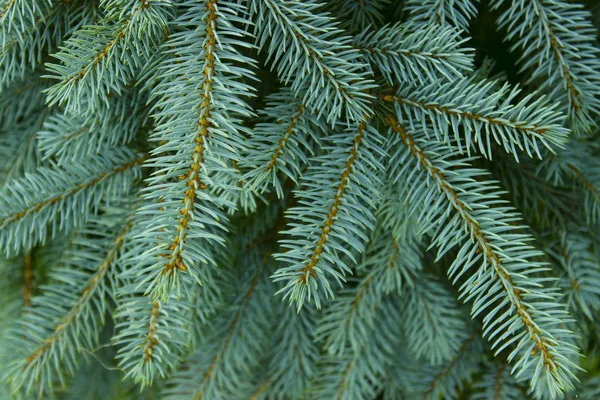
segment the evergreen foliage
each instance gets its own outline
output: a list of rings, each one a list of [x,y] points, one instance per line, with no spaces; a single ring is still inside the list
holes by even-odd
[[[592,1],[540,0],[181,0],[0,0],[0,399],[507,399],[597,399],[600,395],[600,53],[598,42],[600,8]]]

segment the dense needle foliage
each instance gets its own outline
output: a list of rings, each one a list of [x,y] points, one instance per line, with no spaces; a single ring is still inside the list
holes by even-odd
[[[0,399],[474,399],[600,399],[600,65],[597,30],[600,8],[596,1],[531,0],[0,0]]]

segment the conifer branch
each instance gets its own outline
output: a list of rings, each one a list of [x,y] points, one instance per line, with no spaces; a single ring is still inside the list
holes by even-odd
[[[40,66],[46,49],[53,48],[80,26],[91,23],[94,13],[94,8],[81,2],[65,0],[35,0],[31,1],[11,0],[7,4],[12,4],[0,20],[0,35],[3,39],[0,45],[0,92],[3,84],[12,82],[24,77],[30,70]]]
[[[430,365],[438,365],[452,357],[459,348],[461,340],[467,335],[463,318],[454,298],[443,285],[428,274],[422,274],[415,281],[414,285],[406,291],[402,297],[404,318],[401,323],[411,353],[418,359],[425,359]]]
[[[269,387],[272,383],[272,382],[269,378],[268,380],[258,387],[256,391],[252,395],[249,399],[250,400],[258,400]]]
[[[307,391],[311,387],[310,382],[315,373],[317,361],[320,355],[319,347],[315,339],[315,333],[317,329],[317,322],[314,308],[306,307],[300,314],[283,302],[277,302],[281,312],[272,341],[274,348],[269,362],[268,375],[271,379],[271,392],[278,393],[283,397],[287,396],[294,397]]]
[[[316,373],[313,385],[314,389],[311,393],[315,399],[374,398],[379,391],[380,387],[379,378],[384,375],[386,368],[391,361],[391,348],[386,347],[384,343],[396,343],[398,325],[399,321],[393,317],[389,318],[392,305],[391,299],[387,298],[370,311],[375,314],[373,323],[366,326],[364,334],[370,340],[359,343],[353,349],[347,349],[341,354],[326,353],[322,356]]]
[[[351,350],[355,352],[361,347],[367,337],[369,330],[372,326],[373,319],[368,310],[378,307],[382,299],[382,293],[376,290],[377,285],[371,285],[372,276],[366,276],[358,282],[355,288],[342,291],[336,299],[326,307],[324,315],[319,324],[316,334],[317,341],[324,343],[324,349],[331,355],[341,355]]]
[[[337,0],[333,0],[327,3],[329,3],[333,13],[341,23],[344,28],[353,32],[358,32],[363,30],[370,26],[375,27],[381,26],[386,18],[384,14],[391,1],[392,0],[357,0],[353,1]]]
[[[115,265],[119,258],[131,224],[121,220],[107,232],[98,231],[100,223],[97,219],[79,232],[75,240],[75,247],[71,252],[72,258],[64,267],[56,271],[53,283],[45,287],[42,295],[33,299],[33,305],[23,317],[18,327],[11,332],[11,343],[17,350],[13,357],[5,376],[10,383],[13,394],[21,392],[27,395],[34,393],[41,397],[52,394],[54,381],[63,381],[63,373],[73,375],[82,351],[86,350],[90,351],[98,344],[100,329],[104,322],[105,312],[108,307],[107,297],[113,297],[115,274]],[[123,217],[122,212],[110,213],[106,217],[118,219]],[[90,239],[89,234],[97,237]]]
[[[103,202],[111,200],[111,196],[130,186],[140,173],[139,168],[147,156],[135,158],[130,152],[116,148],[87,162],[84,166],[80,162],[61,168],[40,168],[36,173],[27,175],[23,178],[11,181],[4,189],[4,194],[0,201],[0,247],[17,252],[21,249],[27,249],[44,240],[49,229],[54,234],[59,230],[69,230],[85,221],[91,209],[97,209]],[[71,208],[75,210],[85,210],[82,214],[69,212]],[[20,235],[25,230],[32,233],[29,235]],[[104,192],[104,196],[97,195]],[[19,199],[29,200],[24,202]]]
[[[597,147],[594,142],[586,142],[574,140],[570,142],[568,147],[541,164],[536,171],[538,175],[549,181],[555,186],[570,187],[574,189],[574,194],[583,197],[583,208],[588,225],[594,225],[600,218],[600,164],[596,155]]]
[[[136,230],[136,241],[145,251],[139,257],[140,273],[143,277],[142,284],[155,300],[166,300],[172,292],[176,298],[180,295],[180,275],[199,283],[208,272],[203,265],[215,266],[215,254],[223,243],[228,219],[224,212],[235,208],[236,195],[240,190],[239,183],[240,177],[235,165],[244,149],[243,134],[249,131],[241,125],[240,118],[252,115],[246,103],[240,99],[252,94],[252,88],[241,79],[252,79],[252,72],[241,65],[254,66],[254,60],[240,54],[238,36],[245,34],[235,26],[239,23],[244,26],[246,11],[242,4],[226,2],[219,6],[212,0],[199,4],[189,4],[175,23],[181,28],[164,47],[166,52],[170,46],[185,49],[174,54],[182,60],[173,68],[169,58],[158,69],[171,78],[153,89],[153,96],[157,101],[155,116],[158,126],[150,139],[159,143],[146,166],[156,168],[144,194],[149,203],[140,209],[140,215],[150,216]],[[197,15],[203,15],[199,25]]]
[[[183,243],[185,242],[188,232],[188,227],[196,196],[196,190],[202,190],[207,188],[206,184],[201,181],[200,169],[204,159],[206,141],[211,125],[211,114],[213,83],[215,60],[216,36],[214,31],[216,24],[216,0],[210,0],[206,2],[207,13],[205,23],[206,27],[204,47],[204,65],[203,74],[205,78],[201,90],[201,101],[197,134],[195,141],[195,145],[189,170],[181,179],[186,180],[187,189],[183,201],[183,208],[178,211],[183,215],[179,220],[175,237],[172,243],[169,247],[172,251],[165,266],[163,267],[162,274],[173,274],[175,268],[185,272],[187,268],[184,263],[181,255]]]
[[[27,251],[25,255],[24,260],[24,282],[23,289],[24,303],[25,307],[29,307],[31,305],[31,301],[33,286],[33,263],[31,251]]]
[[[424,85],[442,78],[453,80],[461,77],[473,69],[473,58],[470,49],[462,47],[466,40],[461,38],[458,30],[445,26],[433,25],[423,28],[412,23],[397,23],[374,31],[370,28],[355,36],[353,44],[366,58],[374,70],[379,70],[390,85],[405,84],[413,85],[418,84]]]
[[[475,393],[473,397],[476,400],[519,400],[525,397],[525,391],[515,380],[510,373],[510,369],[507,364],[503,363],[499,364],[493,361],[488,361],[481,380],[474,385]]]
[[[159,317],[159,303],[156,301],[152,302],[151,320],[148,334],[147,343],[144,347],[144,351],[145,355],[144,361],[147,362],[152,358],[153,347],[157,345],[158,341],[155,336],[156,334],[156,327],[157,321]]]
[[[0,115],[0,131],[17,125],[20,119],[29,119],[35,113],[41,111],[44,103],[44,95],[41,93],[47,86],[46,82],[36,73],[31,73],[25,79],[16,80],[9,86],[4,89],[0,89],[0,107],[3,111]]]
[[[547,238],[546,252],[554,263],[557,269],[556,274],[559,278],[557,284],[562,290],[564,302],[569,306],[571,312],[577,317],[585,316],[589,321],[594,321],[594,315],[600,308],[600,291],[595,283],[600,279],[600,273],[597,267],[596,257],[592,240],[593,236],[592,232],[585,229],[572,230],[559,232],[555,239]]]
[[[539,165],[534,160],[524,159],[517,164],[509,157],[500,154],[490,166],[493,178],[501,182],[511,198],[511,202],[515,205],[518,210],[527,211],[523,216],[528,225],[543,228],[551,226],[555,227],[564,226],[570,220],[577,219],[575,211],[571,205],[576,201],[569,187],[551,183],[537,172]],[[550,155],[549,159],[554,158]]]
[[[283,184],[279,175],[282,173],[292,181],[297,182],[302,170],[309,161],[308,157],[314,154],[313,148],[319,143],[318,133],[326,130],[322,123],[307,109],[305,104],[295,98],[294,94],[287,88],[268,97],[268,104],[266,108],[261,114],[269,120],[259,122],[252,131],[252,136],[248,141],[248,149],[241,161],[240,166],[246,172],[244,178],[246,191],[258,190],[261,194],[268,188],[269,184],[273,185],[279,198],[283,197]]]
[[[362,141],[364,132],[367,122],[363,121],[359,126],[356,133],[344,171],[342,173],[341,178],[327,216],[327,218],[323,225],[319,239],[312,253],[306,266],[298,272],[302,273],[298,279],[298,284],[305,284],[311,275],[315,279],[317,275],[315,267],[319,259],[332,229],[333,222],[335,220],[341,204],[341,200],[345,193],[346,188],[349,182],[350,175],[353,171],[357,156],[358,150]]]
[[[118,353],[116,358],[119,362],[119,367],[125,372],[125,376],[144,386],[152,385],[157,377],[165,378],[177,367],[185,355],[187,347],[192,345],[194,341],[192,337],[194,331],[191,327],[196,323],[194,313],[195,307],[209,308],[204,304],[196,304],[171,297],[165,302],[155,301],[143,295],[143,290],[137,288],[131,272],[126,270],[119,276],[126,283],[117,293],[118,309],[116,315],[117,327],[117,333],[113,338],[113,342],[118,348]],[[199,288],[195,286],[187,289],[191,294],[198,295]],[[131,255],[127,254],[124,258],[125,265],[131,266]]]
[[[374,87],[364,64],[357,62],[361,54],[350,46],[350,38],[341,36],[342,32],[327,14],[320,12],[320,4],[312,0],[302,3],[286,0],[251,0],[251,10],[256,16],[255,26],[268,26],[272,28],[256,30],[255,34],[260,49],[269,41],[267,51],[269,60],[277,70],[280,77],[286,84],[291,81],[291,90],[319,117],[323,114],[328,122],[334,123],[342,118],[344,111],[346,118],[358,123],[367,115],[372,115],[368,90]],[[282,46],[291,51],[283,53],[279,52]]]
[[[0,398],[85,399],[91,393],[130,398],[199,399],[452,399],[466,396],[477,400],[558,399],[571,390],[591,400],[598,392],[595,333],[600,312],[598,221],[600,217],[600,136],[593,134],[600,112],[600,53],[587,8],[595,12],[594,0],[508,0],[493,0],[490,7],[473,0],[75,0],[0,0],[0,252],[0,366]],[[489,18],[497,18],[502,32],[521,52],[524,85],[508,84],[523,75],[489,57],[497,54]]]
[[[512,233],[512,239],[499,244],[496,232],[515,231],[519,228],[509,224],[520,219],[508,208],[497,206],[500,202],[493,186],[480,182],[475,186],[475,177],[483,175],[481,171],[464,168],[469,165],[464,161],[450,162],[448,151],[446,156],[436,155],[439,145],[416,139],[410,134],[392,117],[386,117],[386,121],[405,147],[394,158],[405,160],[410,156],[422,171],[422,178],[429,187],[419,193],[412,192],[409,196],[428,203],[446,201],[448,213],[451,209],[454,216],[447,216],[440,210],[425,211],[422,216],[425,220],[424,226],[430,227],[432,223],[449,224],[464,243],[448,274],[455,282],[477,262],[481,262],[481,266],[461,287],[461,296],[467,300],[474,299],[472,317],[484,311],[484,335],[488,336],[497,352],[516,341],[516,345],[508,360],[516,359],[514,368],[519,376],[525,373],[531,380],[531,388],[546,387],[552,396],[571,388],[575,366],[569,357],[578,353],[578,349],[566,341],[573,335],[563,327],[569,316],[556,300],[556,294],[543,287],[544,278],[536,278],[534,274],[541,272],[544,268],[529,261],[537,252],[524,244],[532,239],[523,234]],[[434,243],[440,247],[439,254],[445,254],[458,240],[447,241],[448,230],[438,229],[434,234]],[[510,326],[512,334],[519,330],[524,333],[506,341],[507,333],[502,331]],[[461,176],[447,168],[452,165],[462,167]],[[486,310],[487,303],[499,302],[493,310]],[[465,185],[470,188],[468,193],[459,190]],[[511,310],[499,315],[507,307]],[[433,196],[439,196],[435,199],[428,200]],[[474,196],[480,196],[478,201]]]
[[[59,81],[46,91],[48,105],[61,105],[66,104],[66,108],[76,113],[87,112],[108,102],[109,93],[114,92],[120,94],[124,88],[148,62],[148,57],[157,50],[162,40],[169,16],[170,2],[157,1],[149,2],[134,0],[113,0],[117,3],[126,3],[131,10],[126,17],[114,11],[109,12],[97,25],[87,25],[78,29],[55,56],[63,64],[49,64],[48,69],[52,74],[46,77]],[[143,39],[132,41],[131,38],[138,36],[141,32],[145,32]],[[80,102],[81,98],[85,98],[88,102]],[[116,4],[122,8],[125,4]]]
[[[597,72],[600,66],[598,59],[600,51],[595,44],[595,31],[589,21],[590,13],[582,10],[580,5],[560,0],[520,0],[509,2],[506,9],[498,20],[499,26],[508,30],[507,39],[515,41],[513,49],[521,48],[523,53],[520,58],[522,69],[528,71],[530,75],[529,83],[540,82],[541,88],[549,93],[552,98],[560,99],[575,132],[589,132],[596,124],[593,120],[600,115],[600,76]],[[494,0],[493,7],[499,8],[508,2],[504,0]]]
[[[438,24],[444,26],[453,26],[459,28],[464,31],[468,30],[470,20],[477,15],[477,8],[474,3],[480,0],[407,0],[406,5],[406,10],[409,14],[411,19],[426,24]]]
[[[67,163],[80,158],[82,154],[97,154],[108,147],[129,145],[148,128],[146,121],[148,109],[143,105],[147,100],[145,96],[136,91],[132,91],[120,97],[110,99],[108,107],[96,107],[94,114],[85,116],[68,112],[50,116],[44,122],[42,129],[36,133],[37,145],[45,160],[52,159],[59,163]]]
[[[91,302],[92,296],[107,273],[107,269],[112,266],[124,242],[126,235],[132,224],[128,224],[114,241],[105,258],[99,266],[87,285],[82,290],[80,296],[75,302],[67,314],[62,318],[52,334],[45,340],[43,345],[35,350],[25,359],[26,363],[24,367],[24,370],[33,369],[32,364],[39,362],[38,359],[46,358],[45,354],[52,349],[56,342],[64,339],[67,331],[81,316],[82,309]]]
[[[215,394],[224,394],[228,397],[242,396],[248,398],[256,389],[248,384],[252,379],[252,371],[256,368],[267,343],[261,332],[265,329],[271,329],[268,315],[271,311],[270,303],[271,297],[263,292],[264,285],[268,285],[265,274],[265,258],[261,247],[254,247],[247,254],[245,261],[246,268],[240,271],[233,289],[226,309],[217,315],[209,334],[203,341],[203,347],[193,355],[183,368],[178,369],[168,382],[163,393],[165,400],[184,396],[198,400],[215,398]],[[251,368],[244,367],[251,364]]]
[[[192,397],[196,400],[202,399],[205,390],[204,388],[211,379],[214,379],[213,374],[218,364],[222,362],[225,352],[227,351],[233,335],[237,332],[240,319],[245,313],[248,307],[249,302],[254,294],[257,285],[259,281],[259,275],[256,275],[253,280],[244,296],[241,306],[234,316],[226,331],[226,335],[224,340],[212,360],[208,368],[202,377],[201,382],[201,389]]]
[[[473,333],[462,342],[460,347],[453,358],[439,368],[429,368],[428,370],[422,371],[424,380],[422,383],[426,385],[421,395],[424,400],[433,400],[440,397],[445,398],[455,398],[462,385],[463,376],[474,373],[474,361],[479,349],[480,345],[477,339],[478,337],[476,330]]]
[[[300,309],[307,296],[309,302],[313,297],[317,307],[321,307],[321,300],[317,290],[321,285],[324,289],[326,297],[332,297],[333,293],[326,276],[330,275],[340,284],[346,273],[352,270],[341,258],[343,253],[354,262],[353,250],[361,252],[367,239],[364,235],[349,228],[354,222],[372,231],[374,220],[372,210],[378,200],[376,194],[370,190],[379,186],[377,171],[383,169],[378,159],[385,151],[377,146],[382,140],[378,132],[364,120],[356,128],[347,130],[345,134],[332,136],[328,154],[319,157],[319,167],[309,171],[303,177],[302,188],[297,195],[302,204],[313,204],[312,208],[303,205],[292,208],[288,213],[291,219],[304,222],[301,224],[291,223],[289,231],[284,231],[293,238],[281,240],[282,247],[290,250],[277,254],[276,258],[291,265],[279,269],[273,276],[274,281],[286,281],[285,287],[279,291]],[[347,243],[351,245],[351,250],[346,249]],[[336,176],[334,171],[339,171],[340,175]],[[305,219],[310,215],[310,223]]]
[[[277,162],[286,143],[294,131],[298,122],[302,115],[304,110],[304,106],[302,103],[298,108],[298,112],[293,116],[288,125],[278,144],[278,145],[265,169],[267,172],[273,169]]]
[[[466,151],[469,155],[472,149],[477,150],[490,160],[492,156],[492,139],[518,160],[518,150],[525,151],[528,156],[536,155],[541,158],[539,143],[551,151],[565,145],[569,131],[562,126],[564,116],[555,110],[556,104],[550,105],[549,100],[543,96],[532,101],[533,95],[527,96],[514,105],[510,103],[521,91],[517,88],[510,89],[508,84],[496,91],[494,81],[482,81],[475,84],[471,78],[440,84],[436,82],[416,89],[409,88],[403,89],[396,95],[383,95],[383,101],[395,103],[398,114],[410,129],[417,129],[422,122],[426,131],[432,130],[436,138],[446,142],[450,140],[450,128],[454,131],[454,140],[461,152]],[[459,125],[464,129],[464,133],[459,130]]]

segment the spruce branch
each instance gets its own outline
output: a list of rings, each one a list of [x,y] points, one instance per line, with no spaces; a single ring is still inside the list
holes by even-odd
[[[474,400],[486,400],[490,399],[499,400],[519,400],[523,398],[524,394],[524,389],[519,386],[510,372],[509,366],[503,363],[498,364],[493,361],[488,361],[481,380],[474,385],[475,391]]]
[[[3,131],[17,124],[20,119],[26,119],[31,116],[36,112],[40,112],[44,104],[44,97],[41,92],[47,87],[47,83],[36,73],[32,73],[22,79],[17,79],[9,86],[0,90],[0,109],[4,111],[0,115],[0,131]]]
[[[555,156],[539,165],[536,173],[543,178],[549,181],[556,186],[569,186],[573,188],[578,199],[582,198],[583,208],[588,225],[592,226],[600,220],[600,164],[596,155],[599,147],[593,142],[586,142],[578,140],[572,140],[567,148],[561,151]]]
[[[511,201],[520,212],[527,211],[523,215],[525,222],[530,226],[542,229],[549,227],[564,227],[571,221],[579,219],[578,212],[572,205],[577,203],[577,199],[571,188],[563,182],[562,184],[556,184],[545,179],[538,170],[540,166],[534,159],[521,159],[518,164],[508,155],[499,154],[489,166],[493,178],[501,183]]]
[[[317,326],[317,314],[313,308],[307,307],[300,313],[283,302],[278,302],[275,306],[280,309],[280,317],[274,331],[273,341],[274,347],[270,359],[267,372],[269,392],[278,394],[283,397],[300,398],[309,390],[311,380],[314,375],[320,355],[319,347],[315,339],[315,333]],[[266,389],[263,384],[255,394]]]
[[[320,321],[316,335],[318,341],[323,343],[327,353],[334,355],[342,355],[350,350],[356,351],[371,338],[366,337],[373,325],[373,319],[372,310],[380,305],[383,296],[381,292],[377,291],[377,285],[372,283],[371,277],[367,276],[357,282],[354,288],[341,291],[336,299],[328,304]]]
[[[395,239],[389,230],[376,231],[368,245],[362,260],[356,269],[365,275],[352,280],[353,287],[342,289],[334,300],[328,302],[315,334],[318,342],[323,344],[323,348],[328,354],[341,355],[350,351],[357,352],[362,344],[370,340],[370,329],[374,328],[374,317],[373,310],[380,307],[386,295],[398,295],[410,291],[417,271],[421,269],[421,252],[415,238],[410,236]],[[403,287],[403,276],[407,276],[406,283],[409,288]]]
[[[408,348],[417,359],[426,359],[430,365],[439,365],[443,362],[451,359],[460,347],[462,339],[467,336],[464,321],[455,299],[453,298],[452,293],[432,276],[427,274],[421,274],[412,287],[408,289],[402,297],[403,303],[403,313],[404,317],[401,324],[408,342]]]
[[[397,342],[398,320],[392,317],[389,311],[392,307],[393,302],[391,298],[386,298],[371,312],[375,314],[372,325],[366,328],[365,336],[369,337],[369,341],[364,341],[354,349],[348,349],[341,354],[328,353],[322,356],[314,378],[313,388],[310,392],[311,397],[317,399],[333,399],[342,400],[348,398],[371,398],[376,396],[381,386],[380,379],[385,373],[385,369],[391,362],[392,349]]]
[[[472,78],[440,84],[436,82],[416,89],[408,88],[400,90],[397,95],[384,95],[383,100],[395,104],[397,114],[410,129],[418,129],[422,126],[426,132],[433,131],[436,139],[446,142],[453,140],[461,151],[470,155],[472,149],[478,151],[487,158],[492,159],[492,140],[500,145],[518,161],[518,151],[524,151],[530,157],[536,156],[542,159],[539,144],[553,152],[555,147],[564,147],[569,130],[563,127],[564,116],[556,110],[557,104],[551,104],[549,99],[542,96],[536,99],[532,93],[515,104],[511,102],[522,91],[516,87],[512,89],[507,84],[495,91],[495,81],[484,81],[474,82]],[[450,129],[455,134],[450,137]]]
[[[51,74],[45,77],[59,81],[46,91],[49,105],[66,105],[67,109],[77,113],[98,107],[103,103],[108,104],[109,93],[121,94],[126,84],[135,79],[138,72],[149,61],[148,56],[157,51],[163,39],[169,18],[170,1],[121,1],[121,7],[126,5],[132,10],[128,13],[108,12],[104,19],[95,25],[85,25],[78,29],[55,56],[62,64],[48,64],[47,69]],[[83,97],[87,102],[80,102]]]
[[[378,199],[376,190],[380,185],[377,172],[383,170],[379,160],[385,151],[380,147],[384,138],[364,119],[356,128],[349,128],[343,133],[329,136],[325,154],[315,157],[316,165],[303,175],[301,188],[297,193],[300,205],[289,210],[287,214],[291,220],[288,230],[284,231],[290,237],[279,241],[285,252],[276,254],[275,258],[289,265],[279,269],[273,276],[274,281],[284,281],[285,286],[278,292],[300,309],[305,301],[314,299],[317,308],[321,308],[321,295],[318,290],[323,290],[326,298],[334,296],[327,276],[332,276],[340,285],[347,273],[351,272],[351,267],[345,257],[355,263],[353,252],[362,252],[367,238],[362,229],[373,230],[375,221],[373,215]]]
[[[297,183],[303,169],[309,163],[309,156],[314,156],[314,149],[319,143],[319,133],[326,131],[326,127],[307,109],[305,104],[296,99],[291,90],[286,88],[277,93],[270,95],[266,107],[261,116],[268,121],[261,120],[253,129],[251,138],[248,140],[247,151],[240,163],[240,168],[248,172],[244,173],[245,190],[251,191],[255,189],[262,193],[270,186],[274,186],[278,197],[282,198],[284,194],[283,184],[279,175],[283,174],[288,178]]]
[[[505,0],[493,0],[490,7],[475,0],[181,0],[0,0],[0,251],[0,383],[0,399],[84,399],[90,397],[190,399],[371,399],[536,398],[598,398],[596,320],[600,313],[599,269],[600,172],[597,121],[600,114],[600,66],[597,49],[593,0]],[[492,16],[521,55],[521,71],[509,71],[508,59],[496,61]]]
[[[424,29],[413,23],[397,23],[392,25],[388,25],[378,30],[366,29],[354,37],[353,45],[361,52],[374,69],[379,70],[390,85],[403,84],[419,84],[424,85],[442,78],[452,81],[462,76],[473,69],[473,62],[472,49],[461,47],[465,44],[466,39],[461,38],[459,32],[451,27],[435,25],[428,26]]]
[[[571,232],[563,231],[559,233],[557,238],[548,242],[545,250],[558,269],[557,274],[559,279],[557,283],[562,290],[564,302],[569,305],[571,312],[576,316],[582,315],[590,320],[594,320],[593,316],[600,308],[600,290],[596,284],[600,278],[600,274],[598,270],[596,256],[591,238],[591,232],[584,229],[571,229]]]
[[[37,145],[43,155],[43,159],[52,159],[59,163],[65,163],[80,158],[81,154],[98,154],[108,147],[130,145],[146,124],[148,110],[144,107],[145,97],[136,92],[132,92],[111,100],[110,107],[97,107],[94,114],[85,116],[69,112],[53,115],[45,120],[43,128],[36,133]]]
[[[482,349],[481,341],[478,338],[478,332],[474,331],[472,334],[463,340],[460,347],[452,359],[439,366],[430,366],[416,371],[415,385],[411,388],[412,396],[418,396],[426,400],[434,400],[440,398],[456,398],[462,389],[465,381],[470,379],[473,374],[478,370],[478,357],[481,353]]]
[[[8,0],[5,4],[4,12],[0,12],[0,36],[2,40],[0,44],[0,90],[15,81],[23,78],[41,65],[44,55],[48,49],[54,49],[64,39],[79,27],[92,22],[95,12],[94,7],[78,1],[60,0],[36,0],[32,1]]]
[[[272,329],[268,315],[271,311],[271,295],[265,295],[263,288],[271,286],[266,276],[268,265],[263,264],[265,259],[262,247],[254,247],[246,254],[245,269],[240,270],[240,275],[236,278],[237,283],[230,293],[232,294],[225,312],[221,312],[213,323],[209,333],[203,341],[203,348],[198,351],[169,379],[163,393],[164,399],[175,399],[183,396],[197,400],[214,398],[220,394],[226,393],[228,397],[250,397],[254,390],[250,383],[253,369],[257,367],[259,356],[264,352],[265,338],[261,333],[266,329]]]
[[[154,301],[145,296],[130,282],[119,291],[117,299],[119,306],[116,317],[117,321],[117,333],[113,338],[113,342],[119,349],[116,359],[119,360],[119,367],[125,372],[125,376],[144,386],[151,385],[157,377],[165,378],[177,367],[186,353],[187,346],[192,342],[191,332],[188,328],[193,314],[192,310],[193,304],[173,298],[166,302]]]
[[[146,157],[140,157],[125,149],[114,148],[96,157],[73,163],[61,168],[40,168],[35,173],[27,174],[22,178],[13,180],[6,185],[0,198],[0,246],[7,253],[17,253],[45,240],[48,233],[54,235],[59,231],[67,231],[79,225],[86,220],[91,213],[107,202],[128,190],[140,175],[140,167]]]
[[[569,118],[571,126],[576,133],[587,132],[597,125],[594,121],[600,114],[600,73],[599,50],[595,43],[595,31],[590,22],[590,14],[579,5],[560,0],[521,0],[508,2],[504,0],[494,0],[492,4],[494,8],[506,8],[497,21],[500,27],[508,31],[507,39],[514,42],[512,50],[521,49],[522,53],[520,57],[521,68],[529,74],[528,83],[538,86],[548,93],[552,99],[560,99],[562,106]]]
[[[384,14],[392,0],[360,0],[356,1],[334,0],[330,0],[328,3],[333,13],[344,28],[353,32],[358,32],[371,27],[377,27],[383,24],[386,18]]]
[[[26,173],[34,173],[40,165],[40,156],[36,141],[36,134],[50,114],[46,109],[37,114],[33,114],[27,121],[19,122],[0,131],[0,179],[3,185],[16,178],[23,178]]]
[[[369,77],[369,72],[364,63],[360,62],[361,53],[351,47],[351,38],[343,35],[341,31],[330,15],[321,12],[321,5],[313,0],[301,3],[287,0],[251,0],[251,9],[255,17],[254,23],[256,40],[260,49],[267,47],[268,62],[272,64],[282,81],[287,84],[291,82],[291,88],[301,101],[319,117],[324,116],[326,120],[332,124],[344,117],[355,122],[361,121],[365,115],[372,115],[370,103],[372,98],[368,91],[375,87]],[[283,47],[289,51],[282,52]]]
[[[203,281],[202,264],[215,266],[214,253],[224,242],[224,233],[228,219],[224,212],[235,207],[229,194],[239,191],[239,172],[235,166],[244,148],[243,134],[248,132],[239,119],[252,115],[243,99],[252,93],[252,88],[242,78],[253,79],[253,73],[245,67],[254,66],[254,61],[240,53],[237,47],[244,46],[237,38],[246,34],[235,25],[244,24],[246,11],[242,4],[211,1],[188,5],[185,12],[175,22],[180,29],[164,47],[180,61],[173,67],[169,58],[158,69],[169,77],[156,86],[152,96],[157,99],[155,116],[158,126],[150,140],[160,143],[145,166],[157,169],[148,180],[145,197],[149,202],[139,211],[150,218],[137,232],[137,242],[144,251],[139,257],[140,270],[147,292],[156,300],[167,299],[171,292],[180,295],[180,275],[199,283]],[[203,15],[199,26],[197,15]]]
[[[492,342],[497,353],[510,345],[514,345],[509,357],[517,376],[529,378],[532,389],[545,390],[553,397],[572,388],[576,366],[571,359],[578,354],[578,349],[567,340],[574,335],[563,327],[568,320],[568,314],[557,300],[557,292],[543,286],[547,278],[535,276],[547,268],[534,260],[541,254],[526,243],[533,239],[519,231],[519,218],[511,208],[502,205],[499,192],[490,182],[478,181],[486,172],[469,167],[468,159],[451,159],[452,151],[446,145],[426,140],[423,132],[409,133],[392,117],[387,117],[386,121],[401,144],[391,160],[397,160],[400,166],[392,176],[402,177],[407,168],[418,168],[420,178],[414,182],[408,183],[406,189],[412,203],[426,204],[420,216],[422,230],[427,231],[436,226],[433,243],[439,247],[438,259],[457,244],[463,243],[448,273],[454,283],[478,264],[460,288],[462,298],[473,301],[472,317],[484,313],[483,332]],[[503,239],[499,240],[499,232]]]
[[[105,315],[109,302],[105,299],[114,297],[116,275],[115,266],[117,262],[131,223],[123,220],[122,211],[110,215],[115,225],[105,234],[106,216],[101,220],[94,218],[85,228],[81,230],[73,241],[75,247],[69,253],[68,263],[56,271],[52,284],[44,288],[44,294],[33,299],[34,304],[23,317],[18,326],[11,334],[12,348],[17,350],[6,372],[13,393],[36,394],[41,397],[53,394],[53,382],[59,380],[64,387],[64,372],[73,375],[76,370],[81,351],[90,351],[98,345],[99,331],[105,320]]]
[[[438,24],[444,26],[453,26],[459,28],[463,31],[467,31],[469,26],[470,20],[477,15],[477,8],[476,3],[480,0],[407,0],[405,7],[411,19],[422,24]]]

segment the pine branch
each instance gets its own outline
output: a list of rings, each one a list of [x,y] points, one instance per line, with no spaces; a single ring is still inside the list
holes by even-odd
[[[513,371],[529,380],[532,388],[547,391],[552,397],[573,387],[574,371],[577,367],[570,358],[578,354],[578,349],[566,341],[574,335],[563,327],[569,316],[556,299],[556,292],[543,286],[547,279],[536,275],[547,269],[534,260],[540,253],[527,244],[533,238],[519,232],[518,223],[520,219],[509,207],[502,206],[497,189],[490,182],[480,181],[483,171],[469,167],[468,160],[451,158],[453,154],[447,146],[426,140],[423,132],[409,133],[395,119],[388,117],[387,122],[399,140],[398,150],[391,158],[391,163],[400,165],[392,176],[404,177],[408,168],[419,168],[418,179],[405,183],[410,202],[425,205],[420,217],[422,230],[427,231],[436,226],[433,243],[439,247],[438,259],[457,244],[463,243],[448,273],[454,283],[476,265],[480,264],[460,287],[461,297],[465,300],[474,300],[472,316],[484,313],[483,332],[493,343],[492,347],[498,352],[510,345],[514,345],[508,360],[514,361]]]

